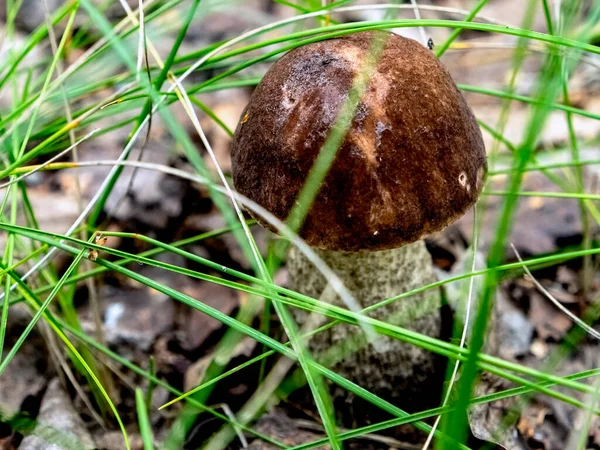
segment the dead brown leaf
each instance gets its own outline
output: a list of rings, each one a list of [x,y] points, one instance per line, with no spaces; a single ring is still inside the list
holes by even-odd
[[[178,316],[179,329],[181,330],[181,335],[180,339],[182,347],[187,350],[192,350],[200,347],[205,340],[214,332],[222,327],[222,323],[199,311],[189,307],[185,307],[180,309]],[[189,283],[180,290],[184,293],[195,299],[228,315],[232,313],[239,305],[239,297],[237,292],[231,289],[209,282],[199,282],[191,284]]]
[[[556,342],[561,340],[573,324],[570,318],[558,309],[544,296],[536,291],[530,291],[530,302],[529,319],[534,326],[539,337],[543,340],[547,340],[551,339]]]

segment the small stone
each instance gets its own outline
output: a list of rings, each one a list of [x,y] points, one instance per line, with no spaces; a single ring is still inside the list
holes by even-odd
[[[548,345],[540,339],[536,339],[531,345],[529,351],[535,356],[539,359],[543,359],[548,353]]]
[[[30,435],[24,438],[18,449],[23,450],[49,450],[76,449],[80,450],[95,449],[96,447],[82,420],[73,407],[70,398],[63,390],[57,378],[54,378],[50,383],[42,401],[40,412],[37,418],[37,425]]]
[[[534,328],[521,311],[515,308],[500,315],[498,327],[499,339],[499,352],[501,357],[505,359],[513,359],[527,354],[530,348],[531,341],[533,336]]]
[[[166,295],[147,288],[131,289],[118,289],[110,287],[104,287],[101,292],[101,296],[109,303],[105,310],[104,323],[107,342],[114,344],[126,343],[131,344],[142,350],[148,350],[157,337],[173,327],[175,316],[175,309],[172,300]]]

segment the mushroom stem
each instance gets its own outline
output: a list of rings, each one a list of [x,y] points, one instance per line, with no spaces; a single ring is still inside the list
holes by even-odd
[[[309,344],[313,356],[339,374],[387,400],[396,401],[399,406],[423,405],[423,396],[431,396],[433,402],[438,400],[440,393],[440,374],[443,378],[443,362],[436,355],[407,343],[384,336],[378,336],[377,346],[367,342],[365,333],[357,326],[349,324],[339,324],[312,337]],[[331,268],[354,295],[363,308],[436,281],[431,258],[423,240],[394,249],[379,251],[342,252],[316,249],[317,253]],[[441,298],[439,289],[432,289],[408,297],[369,312],[369,316],[434,337],[442,337],[442,323]],[[341,306],[342,302],[327,286],[327,280],[299,250],[292,248],[289,253],[287,265],[289,272],[290,288],[300,293]],[[331,392],[335,400],[344,400],[344,416],[348,411],[348,403],[353,403],[351,409],[357,409],[358,405],[348,398],[348,393],[335,390]],[[310,314],[298,309],[295,313],[296,320],[303,326],[307,321]],[[325,322],[324,316],[316,326]]]

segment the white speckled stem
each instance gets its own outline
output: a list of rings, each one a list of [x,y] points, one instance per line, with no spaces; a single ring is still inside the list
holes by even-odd
[[[340,324],[315,336],[310,340],[309,347],[315,357],[338,373],[372,392],[385,398],[408,406],[416,400],[418,405],[423,405],[423,395],[439,395],[440,384],[439,373],[443,371],[439,357],[412,345],[380,335],[377,350],[367,342],[364,333],[356,325]],[[435,281],[431,257],[422,240],[397,249],[375,252],[341,252],[317,250],[318,254],[340,278],[357,299],[363,308],[400,294],[431,283]],[[432,289],[400,300],[370,312],[371,317],[420,332],[433,337],[440,337],[442,330],[441,298],[439,289]],[[329,289],[325,290],[327,285],[325,277],[294,247],[290,252],[287,263],[291,288],[303,294],[342,306],[341,300]],[[345,404],[353,403],[346,392],[334,390],[333,395],[336,400],[343,399]],[[304,324],[309,316],[305,311],[295,310],[294,315],[299,324]]]

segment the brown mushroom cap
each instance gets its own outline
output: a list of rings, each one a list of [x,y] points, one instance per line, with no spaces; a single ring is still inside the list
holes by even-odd
[[[387,41],[356,111],[351,127],[344,140],[299,233],[309,245],[324,249],[346,251],[391,249],[413,242],[442,229],[463,215],[478,199],[486,173],[486,155],[481,133],[474,116],[446,69],[429,50],[413,40],[386,32]],[[341,108],[363,63],[377,32],[362,32],[344,37],[322,41],[297,48],[286,54],[271,67],[253,93],[235,133],[232,151],[233,177],[236,189],[281,219],[286,219]]]

